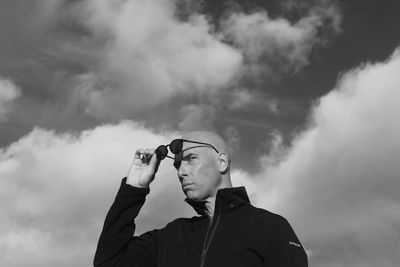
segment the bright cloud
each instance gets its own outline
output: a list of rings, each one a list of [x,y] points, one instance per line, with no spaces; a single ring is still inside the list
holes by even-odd
[[[185,95],[215,95],[222,90],[230,88],[239,88],[238,83],[243,76],[251,75],[257,78],[274,79],[278,76],[265,74],[277,74],[282,70],[297,70],[308,64],[308,57],[313,47],[327,40],[318,34],[321,28],[328,28],[335,32],[339,32],[341,17],[335,6],[326,1],[313,7],[308,14],[294,24],[283,18],[271,19],[266,12],[248,14],[237,12],[231,14],[221,21],[221,27],[218,31],[203,13],[194,12],[185,20],[179,20],[176,15],[178,7],[175,1],[97,1],[93,0],[79,3],[71,10],[78,11],[80,21],[91,33],[91,38],[98,47],[96,54],[100,64],[92,71],[80,76],[79,96],[87,105],[85,111],[95,117],[106,118],[114,117],[123,118],[140,110],[168,100],[178,94]],[[245,92],[239,96],[246,97]]]
[[[179,21],[176,17],[176,7],[174,1],[100,1],[94,0],[83,3],[84,9],[85,23],[97,38],[104,37],[107,41],[102,54],[100,70],[91,76],[92,82],[86,92],[89,104],[88,111],[98,116],[105,115],[116,106],[128,111],[137,110],[160,102],[177,93],[183,93],[214,92],[229,85],[234,79],[241,62],[241,52],[223,43],[213,32],[213,27],[203,14],[192,14],[187,21]]]
[[[155,134],[137,123],[125,122],[118,125],[104,125],[85,131],[78,135],[68,134],[60,134],[38,128],[0,152],[0,215],[2,219],[0,223],[0,258],[3,266],[72,266],[90,266],[93,258],[96,245],[106,213],[111,204],[122,178],[126,175],[135,149],[141,147],[151,147],[168,142],[176,133]],[[148,198],[138,223],[138,232],[163,226],[164,222],[183,214],[191,214],[190,208],[183,202],[184,196],[180,189],[178,180],[171,163],[165,160],[160,167],[158,178],[151,186],[152,193]]]
[[[335,5],[328,1],[323,1],[310,10],[308,15],[293,23],[283,17],[274,19],[270,17],[266,11],[255,12],[250,14],[238,13],[235,12],[222,21],[222,31],[226,39],[232,43],[243,52],[246,63],[245,70],[248,74],[258,77],[262,75],[269,74],[269,79],[273,75],[277,75],[281,71],[298,70],[308,64],[308,57],[314,46],[318,44],[322,44],[325,40],[318,32],[322,29],[329,29],[334,33],[340,32],[341,15]]]
[[[386,63],[366,64],[343,75],[336,88],[327,95],[321,98],[312,111],[312,118],[310,127],[297,137],[284,158],[277,163],[273,163],[273,156],[263,158],[262,163],[265,168],[258,177],[258,182],[263,184],[264,192],[259,191],[255,199],[258,204],[288,216],[310,253],[311,265],[331,267],[336,266],[397,266],[400,261],[400,252],[398,244],[400,243],[400,197],[398,193],[400,168],[399,162],[400,154],[400,117],[399,92],[400,82],[400,53],[398,49]],[[284,151],[278,149],[277,154],[281,158]]]
[[[7,120],[8,116],[8,114],[10,111],[12,107],[12,102],[16,99],[21,96],[21,90],[12,82],[8,80],[0,79],[0,122]]]

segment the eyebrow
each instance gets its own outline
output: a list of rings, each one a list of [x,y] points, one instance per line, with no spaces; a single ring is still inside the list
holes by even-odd
[[[189,152],[188,154],[183,156],[182,158],[186,158],[192,156],[198,156],[198,154],[193,152]]]

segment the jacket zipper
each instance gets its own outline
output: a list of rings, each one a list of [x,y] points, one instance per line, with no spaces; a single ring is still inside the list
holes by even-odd
[[[210,237],[209,236],[208,241],[207,243],[207,238],[214,219],[214,218],[212,219],[208,228],[203,246],[201,257],[201,260],[200,267],[202,267],[204,266],[205,258],[207,252],[210,244],[214,235],[216,229],[218,225],[220,218],[221,210],[219,209],[214,227],[212,229]],[[220,204],[219,206],[221,206]]]

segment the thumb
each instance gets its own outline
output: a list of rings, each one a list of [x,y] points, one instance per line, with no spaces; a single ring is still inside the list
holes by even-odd
[[[149,167],[150,171],[154,173],[155,174],[157,172],[161,161],[154,151],[153,150],[152,156],[149,163]]]

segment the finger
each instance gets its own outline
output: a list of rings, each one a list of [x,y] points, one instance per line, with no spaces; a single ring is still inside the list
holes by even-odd
[[[154,150],[149,148],[148,148],[144,150],[144,153],[149,156],[152,156],[154,154]]]
[[[145,150],[140,148],[141,149],[137,149],[135,153],[135,158],[134,156],[135,161],[137,161],[144,162],[145,158]]]
[[[154,152],[154,151],[155,150],[151,149],[148,148],[144,150],[145,159],[148,164],[150,162],[152,155],[153,157]]]
[[[135,152],[135,158],[140,158],[141,155],[144,154],[145,150],[141,148],[139,150],[138,148]]]
[[[152,156],[151,157],[149,163],[150,168],[155,172],[157,172],[159,165],[161,161],[159,158],[160,157],[155,156],[155,151],[156,150],[152,149],[149,151]]]

